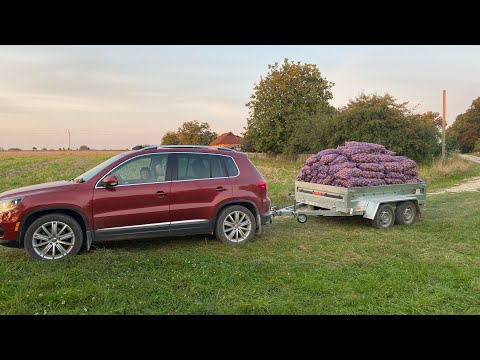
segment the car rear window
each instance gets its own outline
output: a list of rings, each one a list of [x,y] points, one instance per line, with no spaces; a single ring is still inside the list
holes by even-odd
[[[223,164],[222,157],[217,155],[212,155],[210,156],[211,162],[212,178],[228,177],[227,176],[226,170]]]
[[[225,157],[225,162],[228,174],[229,177],[233,177],[238,175],[239,174],[238,169],[235,163],[231,157]]]

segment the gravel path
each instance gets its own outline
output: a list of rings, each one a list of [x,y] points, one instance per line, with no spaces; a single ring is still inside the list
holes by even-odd
[[[428,193],[428,195],[431,195],[447,193],[472,192],[476,192],[480,191],[480,177],[474,177],[463,183],[441,191],[432,193]],[[466,160],[472,161],[480,164],[480,157],[474,156],[473,155],[459,154],[460,157]]]

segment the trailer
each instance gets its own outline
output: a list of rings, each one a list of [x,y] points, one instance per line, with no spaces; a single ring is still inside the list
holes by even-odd
[[[426,203],[426,182],[391,185],[347,188],[296,181],[294,195],[294,205],[280,209],[272,206],[271,213],[272,217],[279,216],[293,216],[301,223],[305,223],[309,216],[361,216],[372,220],[372,224],[375,228],[384,229],[391,227],[394,223],[404,225],[409,225],[413,224],[422,211]]]

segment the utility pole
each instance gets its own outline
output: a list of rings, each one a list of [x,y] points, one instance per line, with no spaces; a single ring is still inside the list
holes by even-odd
[[[68,150],[70,150],[70,130],[68,130],[68,135],[69,139],[68,146]]]
[[[442,125],[442,162],[445,158],[445,153],[446,149],[445,144],[445,137],[446,117],[446,91],[444,88],[443,93],[443,106]]]

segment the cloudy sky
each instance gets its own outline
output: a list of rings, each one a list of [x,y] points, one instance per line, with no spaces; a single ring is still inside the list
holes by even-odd
[[[480,46],[236,46],[0,46],[0,147],[43,148],[68,147],[68,129],[71,133],[71,148],[77,148],[84,144],[96,149],[129,148],[138,144],[159,144],[165,131],[176,130],[185,120],[207,121],[217,133],[232,131],[238,134],[243,131],[248,113],[246,106],[255,85],[267,71],[267,65],[282,61],[286,57],[292,60],[316,64],[324,76],[334,83],[332,105],[342,107],[362,92],[382,94],[389,92],[399,100],[408,101],[419,111],[441,111],[442,89],[447,89],[447,123],[451,124],[457,115],[465,111],[480,94]]]

